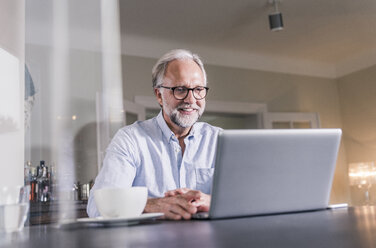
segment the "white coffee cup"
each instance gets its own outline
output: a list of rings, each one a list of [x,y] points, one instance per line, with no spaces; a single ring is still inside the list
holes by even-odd
[[[146,205],[148,192],[146,187],[132,187],[128,188],[108,188],[98,189],[94,191],[94,197],[97,208],[102,217],[107,218],[126,218],[137,217],[141,215]]]

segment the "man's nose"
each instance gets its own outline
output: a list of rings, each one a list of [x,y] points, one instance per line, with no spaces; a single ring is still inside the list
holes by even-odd
[[[193,94],[193,90],[189,90],[188,93],[187,97],[184,99],[184,102],[190,103],[191,104],[196,102],[196,100]]]

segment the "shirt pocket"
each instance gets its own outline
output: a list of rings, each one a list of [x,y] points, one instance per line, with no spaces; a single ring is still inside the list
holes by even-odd
[[[203,193],[210,194],[212,183],[213,176],[214,172],[214,168],[197,168],[195,169],[196,179],[196,189],[202,191]]]

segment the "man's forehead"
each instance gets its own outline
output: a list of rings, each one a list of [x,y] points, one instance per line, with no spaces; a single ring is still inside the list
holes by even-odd
[[[205,84],[204,80],[200,78],[182,79],[173,78],[169,77],[165,77],[164,80],[164,82],[170,85],[179,86],[190,86],[188,87],[195,86],[205,86]]]
[[[202,74],[202,71],[199,65],[194,61],[190,59],[176,59],[172,61],[171,61],[167,64],[166,71],[166,73],[169,72],[184,71],[182,72],[189,70],[197,70],[201,72]]]
[[[167,66],[165,73],[165,77],[167,78],[182,79],[187,79],[189,78],[194,79],[194,78],[198,79],[203,80],[203,73],[201,69],[193,60],[186,59],[184,60],[174,60],[170,62]]]

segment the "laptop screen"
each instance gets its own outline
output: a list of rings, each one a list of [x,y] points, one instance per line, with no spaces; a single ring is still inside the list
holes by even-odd
[[[211,218],[220,218],[236,216],[243,216],[302,211],[326,208],[328,204],[341,135],[341,129],[299,129],[279,130],[223,130],[218,137],[215,171],[213,180],[211,205],[209,214]]]

